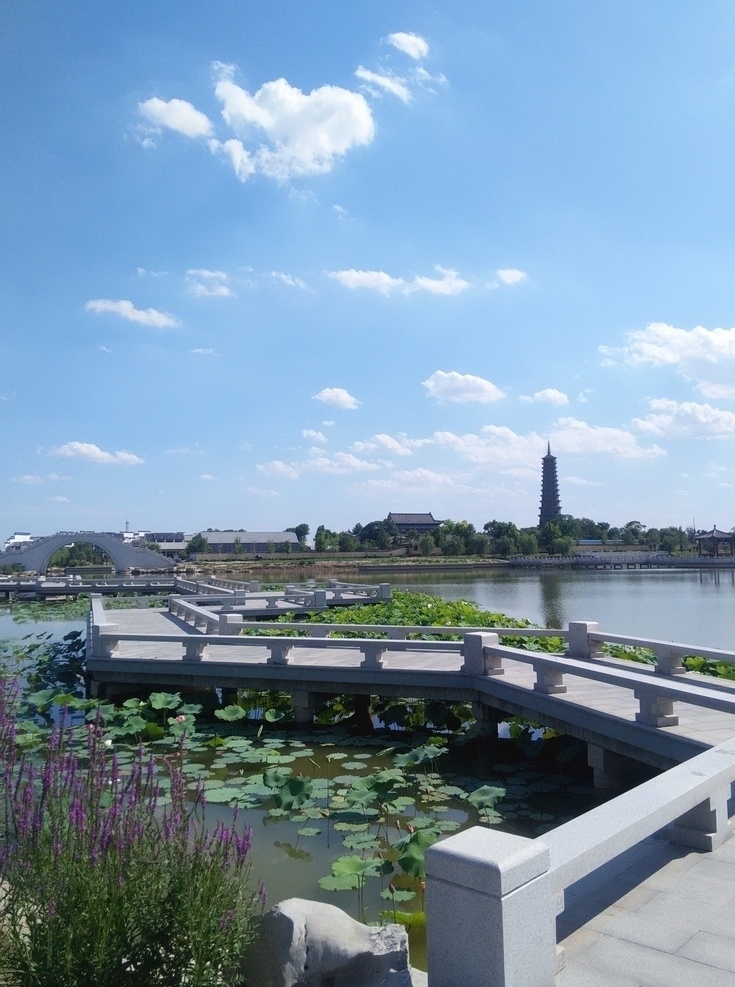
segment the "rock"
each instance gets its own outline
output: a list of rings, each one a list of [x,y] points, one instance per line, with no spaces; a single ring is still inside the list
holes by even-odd
[[[263,934],[254,969],[248,970],[249,982],[258,987],[414,987],[408,960],[408,936],[401,925],[373,927],[358,923],[336,906],[292,897],[278,904],[265,915],[263,922]]]

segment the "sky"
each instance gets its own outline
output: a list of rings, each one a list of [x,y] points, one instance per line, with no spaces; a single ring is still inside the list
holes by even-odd
[[[430,512],[439,519],[536,524],[546,443],[557,458],[562,511],[614,524],[735,526],[735,8],[730,0],[543,0],[415,0],[127,1],[27,0],[0,7],[0,224],[0,334],[4,366],[0,386],[0,533],[93,530],[279,530],[302,523],[342,530],[398,512]]]

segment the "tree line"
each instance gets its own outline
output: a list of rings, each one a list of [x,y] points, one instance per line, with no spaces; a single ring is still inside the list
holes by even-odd
[[[694,529],[677,527],[648,528],[636,519],[621,526],[563,514],[541,527],[518,528],[513,522],[493,520],[486,522],[480,531],[470,522],[446,520],[434,531],[401,533],[390,519],[372,521],[364,525],[359,523],[350,530],[335,532],[320,524],[314,535],[314,550],[318,552],[349,552],[406,548],[410,553],[428,557],[433,555],[452,556],[489,556],[505,558],[516,555],[532,555],[544,552],[551,554],[569,554],[581,541],[588,540],[607,545],[644,546],[653,551],[684,553],[695,550]]]

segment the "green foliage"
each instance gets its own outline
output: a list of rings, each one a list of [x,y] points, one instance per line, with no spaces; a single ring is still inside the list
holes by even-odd
[[[0,831],[0,928],[3,942],[0,954],[0,982],[9,986],[73,987],[131,985],[171,987],[225,987],[241,983],[240,964],[244,949],[255,938],[262,893],[250,888],[250,830],[219,824],[213,832],[206,829],[200,800],[186,804],[181,757],[166,759],[167,777],[156,780],[156,763],[139,748],[122,771],[118,754],[107,749],[100,718],[82,730],[60,724],[37,755],[19,752],[15,743],[16,696],[10,679],[0,679],[0,816],[6,829]]]
[[[209,544],[207,538],[202,533],[198,533],[191,538],[186,547],[185,552],[188,557],[194,554],[201,553],[207,553],[209,550]]]

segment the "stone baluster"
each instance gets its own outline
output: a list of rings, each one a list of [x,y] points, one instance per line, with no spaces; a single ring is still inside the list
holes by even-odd
[[[678,726],[679,718],[673,712],[673,700],[664,696],[657,695],[654,688],[648,687],[639,687],[634,690],[634,694],[639,703],[640,711],[635,714],[636,721],[643,724],[656,727]]]
[[[425,857],[427,880],[426,903],[428,965],[432,987],[552,987],[557,967],[555,921],[557,909],[548,874],[550,861],[549,848],[541,842],[477,826],[443,840],[427,849]]]
[[[504,674],[501,653],[492,653],[491,648],[499,646],[499,637],[497,633],[470,632],[465,634],[461,653],[464,659],[461,671],[468,674],[488,676],[495,676]]]
[[[364,657],[360,667],[374,669],[383,667],[383,656],[386,650],[384,641],[374,640],[376,641],[363,642],[360,649]]]
[[[570,621],[568,625],[568,648],[567,653],[568,657],[585,660],[593,659],[601,654],[601,643],[590,641],[590,634],[597,632],[599,628],[598,622],[582,621]]]
[[[267,646],[270,652],[267,664],[274,664],[285,665],[290,664],[290,655],[293,645],[288,639],[276,639],[268,642]]]
[[[243,619],[242,614],[234,613],[219,613],[217,632],[221,635],[239,635],[242,629]]]
[[[657,661],[655,668],[655,672],[660,675],[677,675],[686,674],[687,670],[682,663],[682,656],[678,649],[668,644],[656,644],[653,648]]]
[[[184,643],[184,653],[183,657],[184,661],[195,662],[201,661],[206,657],[207,641],[194,637],[187,639]]]
[[[568,689],[563,683],[563,671],[548,667],[543,660],[534,663],[534,669],[536,673],[536,679],[533,687],[535,691],[549,695],[565,693]]]
[[[673,843],[701,851],[710,852],[729,839],[733,832],[733,820],[729,820],[728,803],[730,795],[730,786],[726,786],[683,815],[669,828],[668,838]]]

